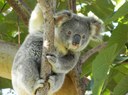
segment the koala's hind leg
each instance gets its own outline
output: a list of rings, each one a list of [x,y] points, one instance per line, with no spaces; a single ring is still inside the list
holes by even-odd
[[[48,81],[50,84],[50,90],[48,94],[49,95],[51,95],[59,90],[62,86],[64,82],[65,76],[65,74],[63,73],[58,73],[50,76]]]
[[[27,78],[26,77],[22,77],[22,79],[23,81],[22,81],[23,84],[25,89],[26,89],[30,95],[35,95],[35,93],[38,88],[43,87],[44,85],[43,85],[44,84],[44,80],[39,78],[39,75],[38,75],[39,73],[37,72],[37,70],[34,71],[34,68],[31,67],[32,70],[33,70],[33,72],[30,71],[30,74],[26,74],[26,76],[28,76]],[[31,73],[35,73],[35,74],[31,74]],[[27,79],[27,78],[29,78]],[[29,76],[28,75],[29,75]]]
[[[29,95],[23,87],[21,87],[21,85],[19,81],[19,78],[14,75],[16,74],[12,74],[12,78],[14,78],[12,80],[13,88],[15,91],[16,95]]]
[[[44,80],[39,78],[39,72],[37,66],[37,64],[33,61],[24,60],[24,63],[27,64],[25,68],[24,64],[22,64],[18,67],[16,73],[17,71],[16,75],[13,76],[16,78],[16,83],[14,79],[13,82],[14,80],[13,84],[14,84],[13,86],[16,91],[17,91],[18,95],[21,95],[19,94],[22,93],[28,93],[26,94],[21,94],[22,95],[35,95],[36,90],[41,87],[43,87],[44,81]],[[17,88],[18,87],[20,88]],[[24,91],[21,91],[22,90]]]

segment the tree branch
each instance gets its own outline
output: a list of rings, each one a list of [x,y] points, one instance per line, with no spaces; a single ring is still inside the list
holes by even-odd
[[[86,87],[86,82],[83,80],[85,79],[80,77],[81,73],[81,65],[78,63],[80,62],[78,62],[74,69],[71,71],[70,71],[69,75],[73,83],[73,85],[75,88],[77,95],[84,95],[85,93],[86,88],[85,90]]]
[[[75,14],[76,12],[76,0],[68,0],[69,10],[72,10]]]
[[[18,0],[19,2],[19,3],[25,11],[26,12],[30,15],[32,10],[31,10],[29,6],[27,6],[27,4],[22,0]]]
[[[41,71],[40,73],[42,74],[40,74],[41,78],[45,79],[43,80],[47,80],[46,81],[43,88],[38,89],[37,93],[35,94],[38,95],[46,95],[48,94],[49,86],[47,79],[51,73],[51,66],[52,65],[48,64],[48,62],[45,57],[46,54],[52,52],[54,49],[54,26],[53,11],[53,5],[52,7],[53,3],[52,0],[37,0],[39,4],[43,14],[44,22],[44,26],[45,28],[43,32],[44,32],[43,39],[43,47],[42,56]]]
[[[20,1],[14,0],[7,0],[7,2],[8,2],[11,7],[12,5],[12,7],[20,18],[22,19],[26,26],[28,26],[28,21],[30,16],[31,10],[30,10],[28,6],[27,8],[27,5],[21,0]]]
[[[98,52],[107,46],[107,42],[104,42],[103,44],[96,46],[98,47],[93,48],[80,57],[80,60],[82,64],[86,62],[85,61],[95,53]]]

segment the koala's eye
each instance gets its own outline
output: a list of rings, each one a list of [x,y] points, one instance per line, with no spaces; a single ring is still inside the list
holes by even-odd
[[[83,35],[82,38],[85,39],[85,35]]]
[[[71,31],[68,31],[68,35],[71,35]]]

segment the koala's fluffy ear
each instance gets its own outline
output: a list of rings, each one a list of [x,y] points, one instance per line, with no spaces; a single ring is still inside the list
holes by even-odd
[[[55,14],[54,19],[55,25],[60,26],[65,22],[69,20],[73,17],[73,13],[69,11],[65,10],[60,12]]]
[[[99,19],[93,18],[95,17],[90,17],[90,23],[91,31],[92,39],[94,40],[98,39],[102,39],[100,33],[104,31],[104,27],[103,22]]]

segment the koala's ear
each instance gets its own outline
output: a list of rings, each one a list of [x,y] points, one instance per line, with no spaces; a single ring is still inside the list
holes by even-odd
[[[97,39],[101,39],[101,37],[100,33],[104,31],[104,28],[103,21],[102,21],[99,19],[93,18],[95,17],[90,17],[90,22],[91,32],[92,38],[93,40]]]
[[[73,17],[73,13],[69,11],[65,10],[60,12],[59,12],[55,14],[54,19],[55,25],[60,26],[65,22],[69,20]]]

